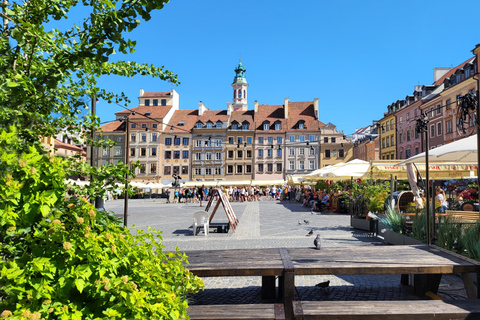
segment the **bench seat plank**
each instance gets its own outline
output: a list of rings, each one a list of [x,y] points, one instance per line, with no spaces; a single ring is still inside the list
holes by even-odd
[[[285,318],[283,308],[283,304],[233,304],[231,305],[192,305],[187,309],[187,313],[192,320],[219,320],[223,319],[228,320],[245,320],[249,319],[270,320],[284,320]]]
[[[476,300],[462,300],[452,301],[430,300],[410,300],[406,301],[294,301],[295,320],[340,319],[344,320],[357,319],[367,319],[371,320],[382,319],[433,319],[478,319],[480,316],[480,303]]]
[[[332,274],[339,275],[362,274],[405,274],[409,273],[420,274],[433,274],[440,273],[444,274],[453,273],[475,272],[478,270],[476,265],[442,250],[424,245],[417,245],[413,246],[376,246],[325,248],[321,250],[315,250],[308,248],[289,248],[288,251],[295,268],[295,275],[321,275]]]

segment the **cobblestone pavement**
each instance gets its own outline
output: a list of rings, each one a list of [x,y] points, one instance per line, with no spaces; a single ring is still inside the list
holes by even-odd
[[[226,233],[210,232],[206,237],[202,231],[194,238],[192,225],[194,212],[206,209],[197,203],[165,203],[165,199],[151,199],[129,201],[128,225],[135,229],[142,229],[146,231],[148,226],[162,231],[164,250],[173,251],[177,247],[181,250],[195,250],[288,247],[313,247],[314,236],[306,236],[312,229],[314,235],[321,234],[322,246],[329,247],[379,245],[385,245],[382,237],[374,237],[362,231],[355,230],[350,227],[350,216],[345,214],[319,213],[312,214],[309,209],[301,207],[299,203],[285,201],[233,202],[232,207],[239,221],[237,228]],[[297,276],[295,280],[296,284],[296,300],[395,300],[418,299],[411,291],[410,287],[400,285],[400,276],[394,275],[343,276],[325,275],[323,276]],[[204,279],[205,289],[189,299],[191,304],[260,303],[261,277],[213,277]],[[461,279],[456,275],[443,276],[438,295],[451,299],[466,298]],[[105,202],[105,208],[123,218],[123,199]],[[221,205],[211,222],[229,222]],[[315,284],[330,279],[330,287],[326,289],[317,288]]]

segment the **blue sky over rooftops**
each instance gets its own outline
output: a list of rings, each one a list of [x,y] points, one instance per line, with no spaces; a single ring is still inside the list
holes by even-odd
[[[253,109],[255,99],[261,104],[283,104],[284,98],[294,101],[311,101],[319,97],[320,121],[336,123],[338,129],[348,134],[382,117],[388,105],[412,93],[415,85],[433,83],[433,69],[437,67],[454,67],[472,56],[471,51],[480,40],[477,35],[479,28],[476,13],[480,11],[480,1],[368,1],[345,0],[333,1],[306,0],[302,1],[265,0],[225,1],[172,0],[161,10],[153,13],[151,21],[141,23],[140,28],[125,36],[137,41],[136,53],[118,59],[129,60],[163,66],[178,75],[180,85],[176,86],[160,80],[147,77],[124,78],[111,76],[100,79],[100,83],[104,88],[116,92],[124,91],[132,102],[129,107],[137,106],[140,87],[146,91],[169,91],[172,87],[180,94],[180,109],[197,109],[200,100],[211,110],[226,109],[226,103],[232,101],[232,82],[240,56],[247,72],[249,109]],[[113,120],[115,112],[122,110],[119,106],[100,101],[96,110],[102,121]],[[80,19],[74,16],[74,22]]]

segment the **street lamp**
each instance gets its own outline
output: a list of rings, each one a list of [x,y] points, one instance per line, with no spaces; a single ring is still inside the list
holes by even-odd
[[[427,116],[427,112],[422,114],[422,117],[416,120],[416,132],[420,134],[425,134],[425,153],[426,161],[425,159],[426,173],[426,182],[425,186],[426,198],[426,222],[427,226],[426,231],[427,241],[427,245],[430,245],[431,235],[430,219],[429,190],[429,144],[428,129],[428,125],[429,121]]]

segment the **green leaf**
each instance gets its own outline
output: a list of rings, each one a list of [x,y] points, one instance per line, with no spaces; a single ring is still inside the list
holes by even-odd
[[[75,280],[75,284],[79,292],[82,293],[85,286],[85,281],[83,279],[79,278]]]

